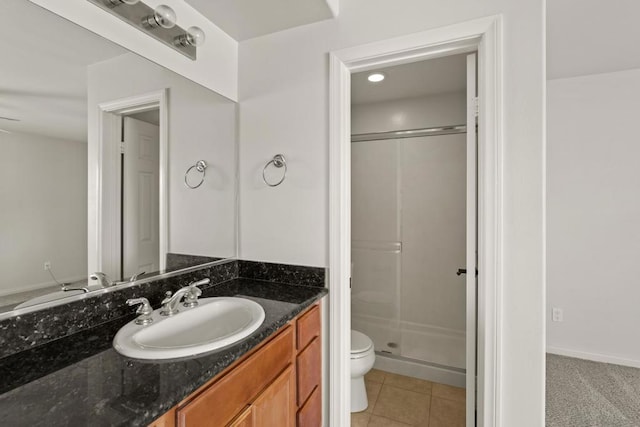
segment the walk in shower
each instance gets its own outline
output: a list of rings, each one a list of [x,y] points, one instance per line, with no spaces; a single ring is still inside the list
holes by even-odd
[[[454,91],[400,99],[384,99],[380,101],[357,103],[358,95],[353,92],[351,157],[352,243],[352,329],[361,331],[373,340],[376,351],[376,367],[397,373],[461,386],[465,385],[466,341],[466,277],[455,273],[466,265],[466,97],[464,83]],[[465,68],[462,61],[459,68],[463,74]]]

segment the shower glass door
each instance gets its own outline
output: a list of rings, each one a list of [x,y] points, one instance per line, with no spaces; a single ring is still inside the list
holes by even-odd
[[[399,355],[402,347],[400,328],[400,297],[402,244],[400,240],[400,175],[398,166],[400,149],[397,141],[368,141],[352,143],[352,290],[352,329],[361,331],[373,340],[376,351]]]

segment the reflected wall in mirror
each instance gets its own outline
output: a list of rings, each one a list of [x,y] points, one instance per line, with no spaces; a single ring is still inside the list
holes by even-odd
[[[155,274],[236,256],[236,107],[235,103],[25,0],[4,0],[0,7],[5,22],[0,29],[0,51],[3,61],[0,89],[0,184],[0,312],[88,292],[134,277],[147,278]],[[205,181],[196,189],[187,188],[184,179],[186,170],[200,160],[207,162]],[[89,279],[97,271],[107,275]]]

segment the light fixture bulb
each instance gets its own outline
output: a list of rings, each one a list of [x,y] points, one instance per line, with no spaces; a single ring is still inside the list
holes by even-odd
[[[171,7],[164,5],[160,5],[154,9],[154,14],[147,16],[143,18],[142,23],[145,27],[150,28],[154,28],[159,26],[168,29],[173,28],[176,24],[177,19],[175,12]]]
[[[192,26],[187,29],[187,33],[188,37],[187,36],[188,43],[194,46],[198,47],[202,46],[205,42],[206,37],[204,31],[200,28],[196,26]]]
[[[164,28],[170,29],[176,25],[177,19],[175,12],[171,7],[164,5],[159,5],[154,11],[154,18],[158,25]]]
[[[196,26],[191,26],[185,33],[178,36],[174,40],[174,44],[177,46],[193,46],[198,47],[203,45],[205,41],[205,35],[204,31],[200,28]]]
[[[383,81],[385,79],[385,75],[382,73],[377,72],[369,75],[367,78],[369,82],[376,83]]]

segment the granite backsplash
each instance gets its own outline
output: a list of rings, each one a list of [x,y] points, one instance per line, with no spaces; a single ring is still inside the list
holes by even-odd
[[[243,278],[278,283],[285,283],[309,286],[325,287],[325,269],[321,268],[238,260],[233,260],[228,262],[205,267],[196,270],[114,291],[90,295],[85,298],[56,306],[15,316],[0,321],[0,358],[8,357],[16,353],[24,351],[69,335],[93,328],[101,324],[119,319],[123,324],[135,317],[134,308],[125,305],[128,298],[146,297],[154,308],[159,306],[167,291],[174,291],[194,281],[207,277],[211,279],[211,284],[200,287],[203,290],[234,279]]]

